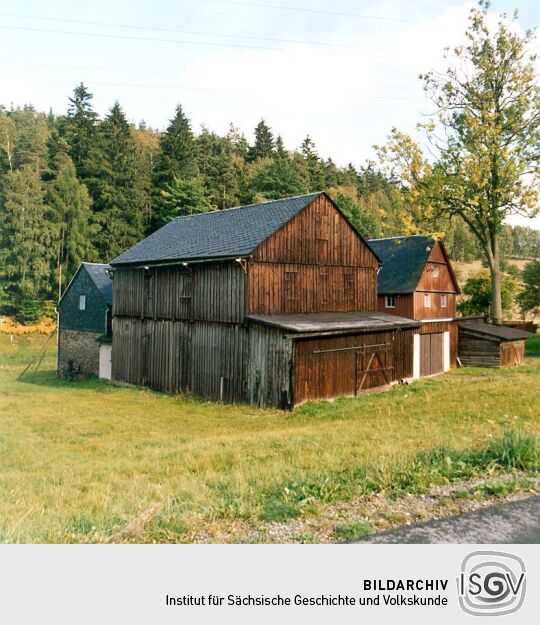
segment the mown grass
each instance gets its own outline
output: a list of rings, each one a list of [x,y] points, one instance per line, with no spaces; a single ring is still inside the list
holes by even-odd
[[[320,514],[325,504],[343,501],[380,491],[397,497],[455,479],[522,469],[538,471],[540,361],[531,360],[523,367],[511,370],[461,369],[446,375],[359,398],[306,404],[292,413],[224,405],[117,386],[101,381],[67,382],[56,379],[52,350],[35,375],[32,367],[22,381],[16,378],[26,364],[38,354],[45,337],[31,334],[9,342],[9,335],[0,338],[0,541],[16,542],[188,541],[212,537],[212,529],[222,523],[254,524]]]

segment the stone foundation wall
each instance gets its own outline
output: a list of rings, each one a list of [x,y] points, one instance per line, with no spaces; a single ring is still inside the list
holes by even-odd
[[[58,356],[58,376],[65,378],[99,376],[99,346],[96,340],[100,335],[100,333],[87,332],[65,329],[60,328],[59,333]]]

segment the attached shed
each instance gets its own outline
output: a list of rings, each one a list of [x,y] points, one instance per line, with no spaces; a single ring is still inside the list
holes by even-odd
[[[458,357],[463,365],[501,368],[517,366],[523,363],[525,359],[525,339],[534,334],[502,325],[495,325],[483,322],[463,322],[458,324]]]
[[[58,326],[58,352],[57,371],[59,376],[67,378],[97,376],[111,379],[111,337],[112,282],[110,274],[111,267],[106,264],[82,263],[65,290],[58,304],[59,317]]]

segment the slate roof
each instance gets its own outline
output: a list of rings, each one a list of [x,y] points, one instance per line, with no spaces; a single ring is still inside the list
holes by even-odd
[[[250,320],[261,324],[279,328],[294,333],[319,333],[333,334],[353,331],[358,332],[365,332],[382,331],[400,328],[413,328],[421,326],[420,322],[405,318],[376,311],[368,312],[330,313],[295,314],[285,315],[251,315],[246,318]]]
[[[506,326],[489,324],[484,322],[459,324],[458,320],[459,332],[465,332],[470,331],[470,332],[483,335],[490,340],[511,341],[525,339],[535,334],[529,332]]]
[[[112,280],[108,272],[111,268],[111,266],[107,264],[103,264],[83,262],[82,264],[86,270],[107,304],[112,306]]]
[[[371,239],[366,242],[382,261],[382,266],[377,278],[379,294],[403,294],[414,293],[435,241],[431,237],[419,235],[406,237],[396,237],[380,239]]]
[[[215,259],[247,256],[261,243],[321,194],[318,192],[305,195],[195,215],[178,217],[113,260],[112,265],[147,263],[162,261],[184,261],[200,259]]]

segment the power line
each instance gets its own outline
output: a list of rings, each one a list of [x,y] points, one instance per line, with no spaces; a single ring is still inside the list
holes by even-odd
[[[412,20],[404,18],[398,18],[374,15],[345,12],[337,11],[333,11],[292,6],[270,4],[262,2],[249,2],[241,0],[207,0],[216,3],[262,8],[317,14],[359,18],[366,19],[414,24],[423,23],[417,20]]]
[[[382,50],[382,48],[376,48],[368,46],[360,46],[353,44],[338,44],[327,42],[297,39],[278,38],[261,36],[253,36],[238,34],[231,34],[205,31],[185,30],[152,26],[142,26],[138,25],[96,21],[78,20],[62,18],[54,18],[42,16],[28,15],[8,13],[0,13],[0,16],[25,19],[75,24],[82,24],[94,26],[100,26],[152,31],[194,35],[199,36],[212,36],[237,39],[250,40],[258,40],[279,43],[288,43],[315,46],[330,47],[352,49],[375,50]]]
[[[184,45],[212,46],[228,48],[256,49],[278,51],[282,51],[285,49],[276,47],[223,43],[180,40],[174,39],[165,39],[148,37],[125,35],[87,32],[70,31],[49,29],[44,29],[28,27],[6,26],[0,26],[0,29],[7,30],[38,32],[69,35],[97,37],[113,39],[132,40],[156,42],[169,43],[175,43]]]
[[[88,71],[137,74],[158,75],[182,76],[177,72],[154,70],[148,70],[107,67],[96,67],[81,65],[49,64],[35,63],[8,63],[0,61],[0,66],[18,68],[34,67],[39,68],[66,69],[80,71]],[[404,89],[416,89],[418,85],[408,84],[378,84],[373,86],[377,88]],[[224,88],[198,87],[182,87],[186,89],[212,89],[237,92],[240,91],[245,92],[246,90]]]
[[[252,89],[232,89],[217,87],[208,87],[204,86],[198,87],[178,85],[156,84],[130,83],[118,83],[114,82],[86,80],[87,85],[108,86],[133,88],[156,89],[188,90],[201,91],[213,91],[243,93],[252,93]],[[340,98],[363,99],[386,100],[412,101],[425,100],[425,98],[417,97],[385,96],[366,94],[345,93],[340,95]],[[48,83],[52,82],[61,83],[72,84],[72,81],[61,79],[32,79],[32,82],[44,82]],[[305,93],[300,91],[297,93]]]

